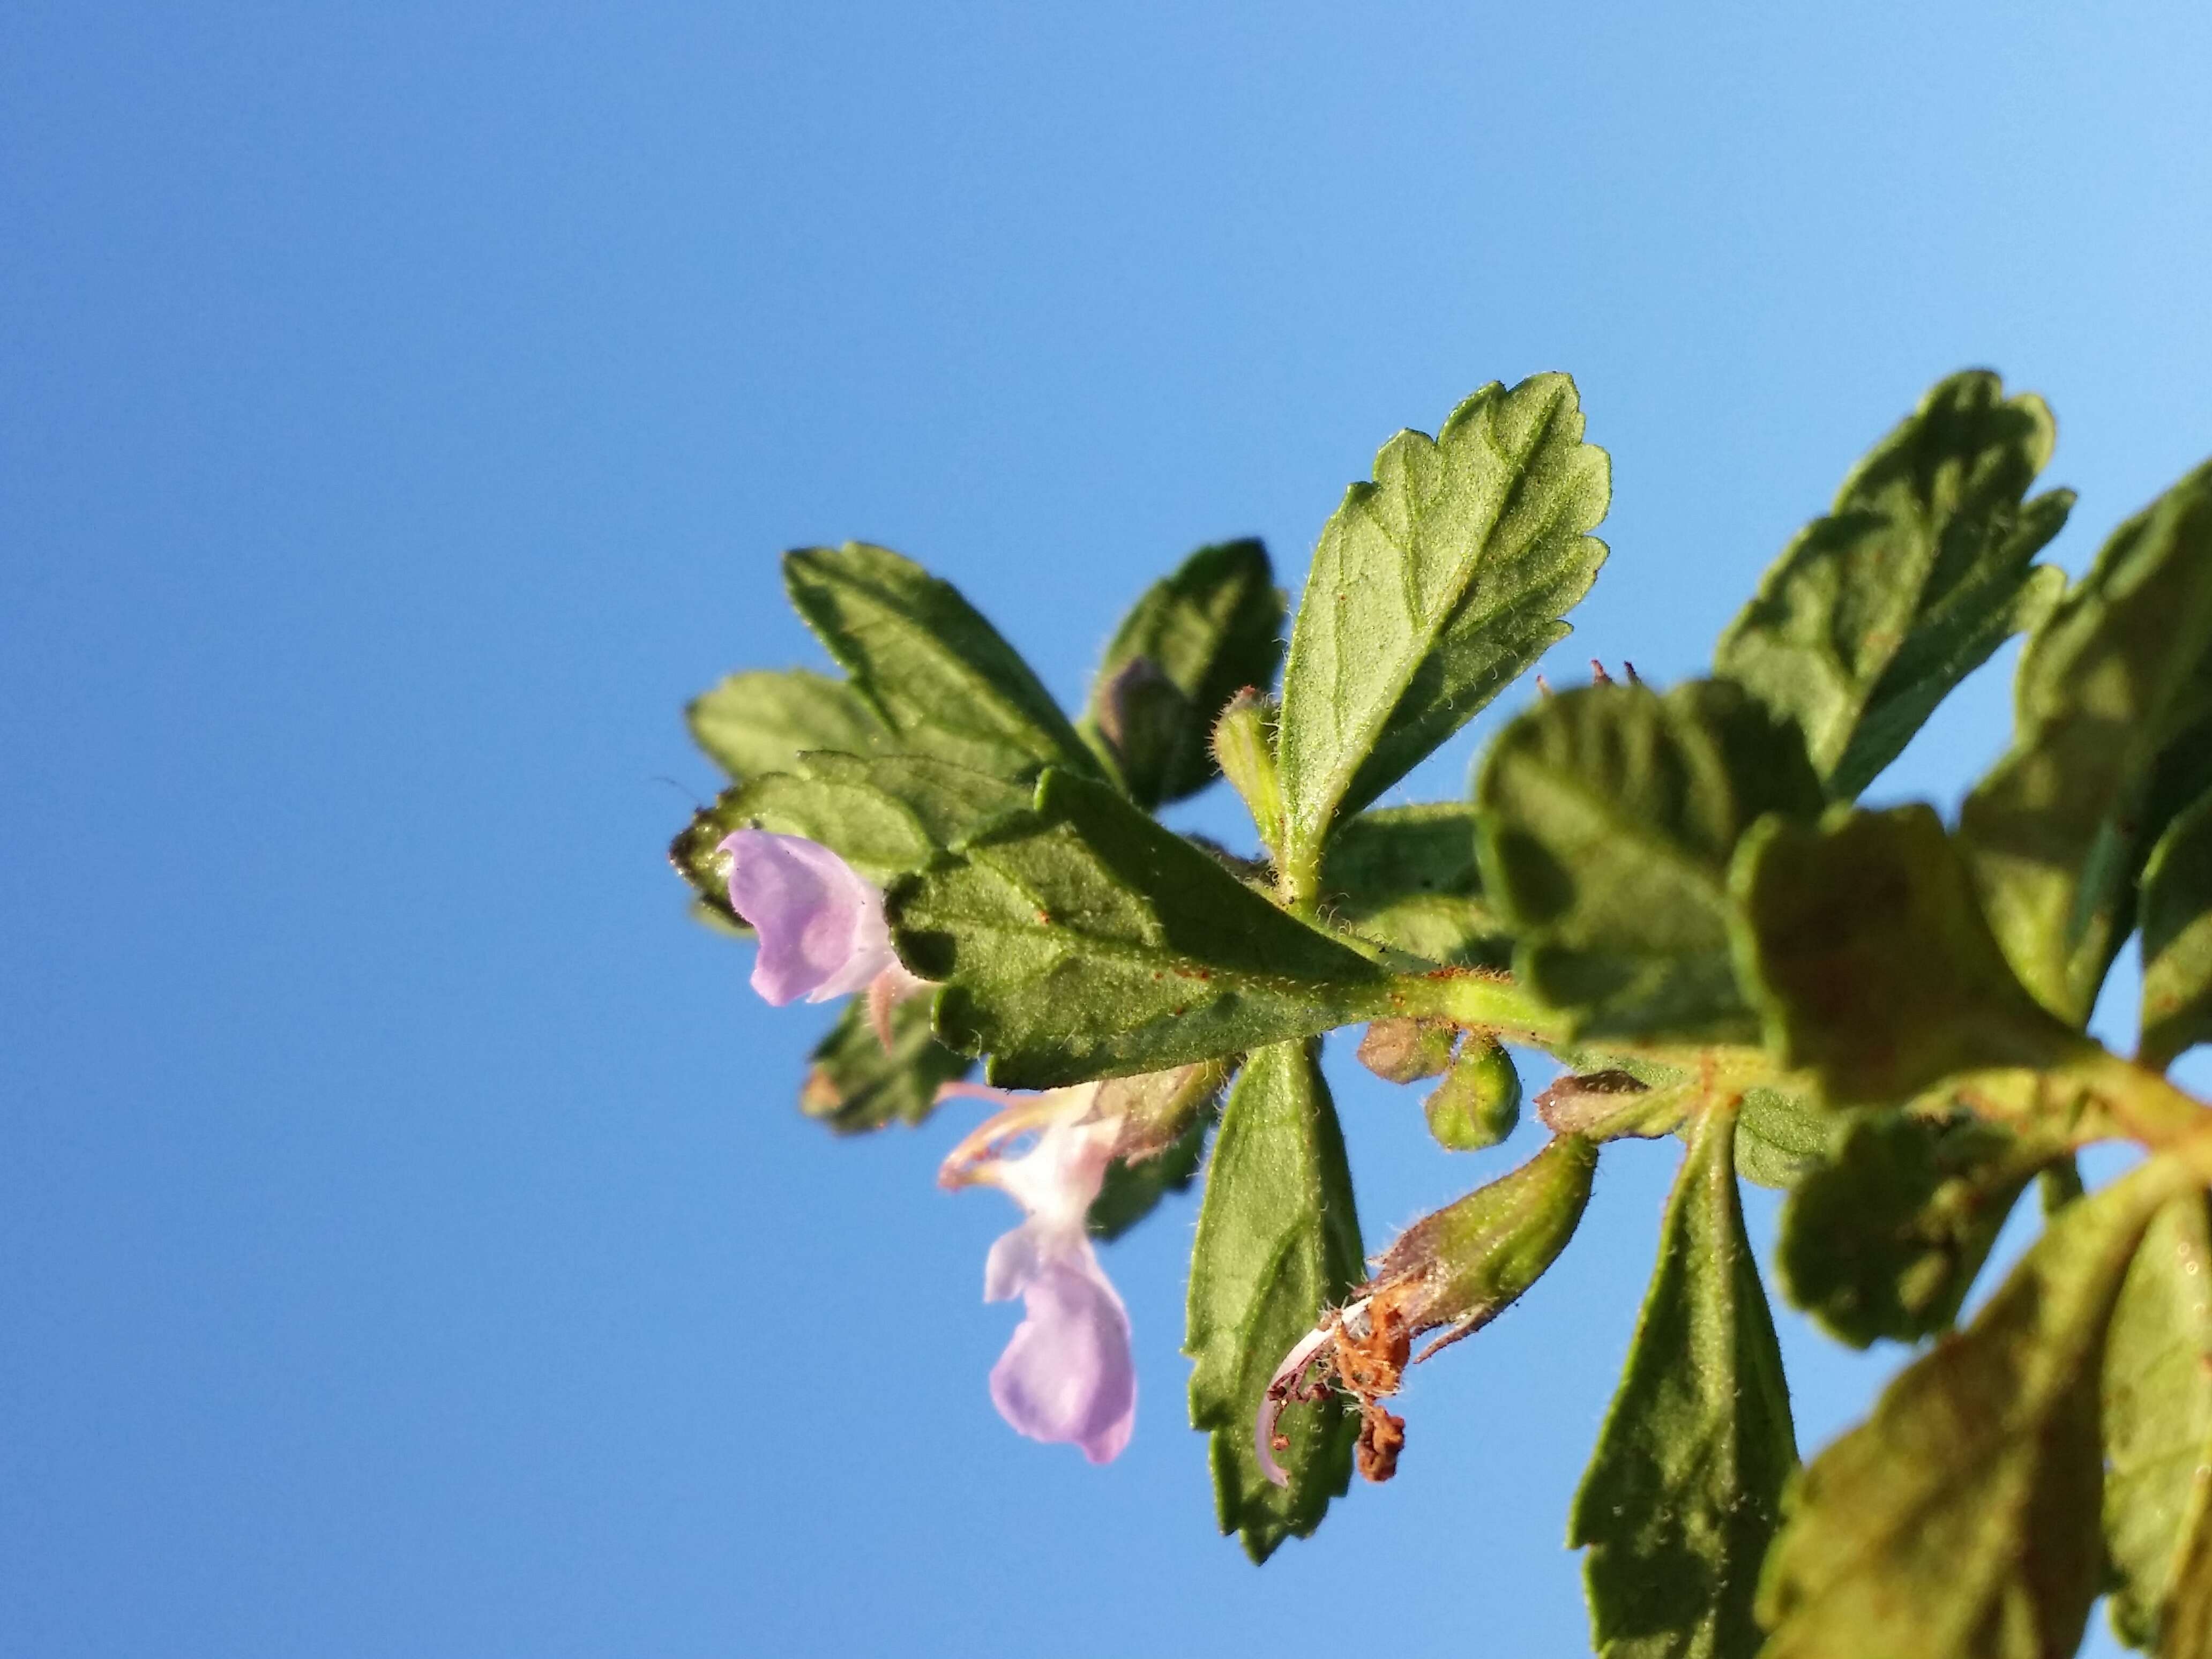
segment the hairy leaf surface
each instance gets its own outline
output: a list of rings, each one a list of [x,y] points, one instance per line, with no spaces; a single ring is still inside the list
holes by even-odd
[[[2034,625],[2057,601],[2063,573],[2031,562],[2062,526],[2074,500],[2069,490],[2022,499],[2051,455],[2056,428],[2046,405],[2032,393],[2006,398],[1996,374],[1972,370],[1939,381],[1905,420],[1851,471],[1829,515],[1808,524],[1783,554],[1717,647],[1717,672],[1739,682],[1802,730],[1810,756],[1832,799],[1851,799],[1898,755],[1942,697],[2011,635]]]
[[[1739,854],[1735,874],[1740,969],[1762,1004],[1770,1048],[1784,1068],[1813,1070],[1832,1104],[1899,1104],[1948,1076],[1984,1068],[2049,1064],[2066,1050],[2069,1035],[2021,988],[1990,936],[1960,855],[1932,810],[1916,805],[1877,813],[1837,807],[1817,828],[1775,818],[1753,833]]]
[[[1142,597],[1114,635],[1095,678],[1084,725],[1086,734],[1104,748],[1133,799],[1148,809],[1194,793],[1218,775],[1209,739],[1222,708],[1243,688],[1269,689],[1281,659],[1285,605],[1263,544],[1255,539],[1204,546]]]
[[[803,669],[744,672],[729,677],[686,706],[686,721],[696,744],[739,783],[761,774],[792,770],[803,751],[830,750],[865,757],[888,751],[894,743],[891,730],[859,693],[845,682]]]
[[[2106,1545],[2118,1577],[2112,1607],[2114,1626],[2125,1641],[2169,1659],[2212,1653],[2212,1481],[2204,1472],[2212,1466],[2212,1224],[2204,1193],[2194,1191],[2168,1203],[2152,1224],[2127,1277],[2112,1321],[2103,1367],[2102,1411],[2108,1469],[2104,1504]]]
[[[2190,1046],[2212,1041],[2212,790],[2209,790],[2169,823],[2146,863],[2142,886],[2143,981],[2140,1054],[2145,1063],[2161,1068]]]
[[[1640,1316],[1627,1364],[1570,1517],[1569,1547],[1591,1547],[1585,1565],[1595,1645],[1603,1659],[1751,1659],[1761,1640],[1752,1612],[1760,1564],[1778,1522],[1782,1491],[1797,1461],[1788,1393],[1771,1317],[1742,1222],[1733,1160],[1734,1112],[1723,1107],[1699,1117],[1662,1224],[1658,1263]]]
[[[1493,382],[1460,404],[1435,438],[1402,431],[1377,453],[1372,482],[1353,484],[1322,532],[1293,629],[1284,681],[1279,742],[1288,867],[1311,870],[1335,817],[1368,804],[1462,726],[1568,630],[1560,618],[1586,592],[1606,552],[1589,535],[1609,503],[1609,463],[1603,451],[1582,442],[1583,420],[1571,380],[1545,374],[1507,390]]]
[[[792,603],[896,735],[896,747],[1006,778],[1024,780],[1048,763],[1095,775],[1098,763],[1024,661],[956,589],[898,554],[861,543],[799,550],[786,555],[783,573]]]
[[[1485,901],[1477,866],[1475,812],[1471,804],[1435,803],[1371,811],[1346,820],[1328,843],[1321,868],[1321,911],[1328,920],[1364,937],[1441,964],[1503,968],[1510,964],[1511,947],[1502,922]]]
[[[1729,949],[1727,869],[1738,840],[1764,813],[1817,814],[1822,799],[1797,736],[1731,684],[1703,680],[1659,695],[1638,686],[1592,686],[1555,696],[1515,720],[1492,745],[1476,785],[1484,888],[1520,939],[1516,970],[1534,992],[1570,1013],[1578,1036],[1741,1041],[1755,1034],[1758,1024],[1738,992]]]
[[[952,1047],[990,1054],[993,1081],[1036,1088],[1165,1067],[1236,1053],[1397,1010],[1390,975],[1246,887],[1212,858],[1157,823],[1106,787],[1049,770],[1036,790],[1035,808],[963,843],[960,858],[901,883],[888,903],[897,948],[913,970],[943,985],[936,1004],[937,1030]]]
[[[2075,1026],[2085,1023],[2109,966],[2133,923],[2136,880],[2147,853],[2170,820],[2212,784],[2212,465],[2208,463],[2113,533],[2089,572],[2030,640],[2019,668],[2014,748],[1966,799],[1960,830],[2000,942],[2022,981],[2051,1012]]]
[[[1832,1160],[1814,1168],[1793,1191],[1784,1209],[1778,1266],[1789,1297],[1840,1340],[1862,1349],[1880,1337],[1909,1343],[1949,1327],[2020,1194],[2037,1171],[2063,1151],[2063,1142],[2020,1137],[2006,1128],[1966,1117],[1943,1122],[1895,1112],[1859,1115],[1847,1127]]]
[[[2102,1581],[2104,1558],[2099,1522],[2103,1474],[2097,1383],[2107,1322],[2130,1260],[2152,1215],[2189,1177],[2162,1159],[2062,1211],[1966,1331],[1933,1347],[1889,1384],[1869,1420],[1841,1437],[1806,1468],[1785,1503],[1786,1524],[1762,1575],[1759,1614],[1772,1632],[1762,1659],[1839,1659],[1839,1656],[1908,1655],[1918,1659],[2043,1659],[2074,1652]]]
[[[1358,1422],[1336,1396],[1286,1408],[1279,1425],[1291,1443],[1279,1459],[1291,1482],[1278,1489],[1261,1472],[1253,1435],[1262,1393],[1285,1353],[1362,1275],[1362,1246],[1341,1135],[1314,1045],[1297,1042],[1272,1044],[1252,1054],[1231,1089],[1217,1138],[1193,1255],[1185,1352],[1195,1362],[1189,1386],[1192,1425],[1211,1434],[1210,1455],[1222,1531],[1241,1533],[1247,1553],[1262,1561],[1288,1536],[1308,1536],[1349,1481]]]

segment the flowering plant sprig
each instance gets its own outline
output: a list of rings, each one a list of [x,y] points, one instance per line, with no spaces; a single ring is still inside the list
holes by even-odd
[[[2107,1587],[2123,1638],[2172,1659],[2212,1650],[2212,1112],[2166,1080],[2168,1061],[2212,1035],[2212,464],[2118,530],[2078,583],[2035,560],[2067,519],[2069,492],[2030,494],[2055,437],[2045,406],[1977,371],[1939,382],[1789,546],[1718,644],[1712,674],[1662,691],[1629,671],[1539,697],[1489,741],[1463,802],[1376,804],[1559,639],[1601,564],[1610,471],[1564,375],[1478,391],[1431,437],[1401,432],[1323,528],[1284,649],[1285,599],[1256,542],[1205,547],[1145,595],[1111,639],[1085,707],[1071,719],[965,599],[899,555],[860,544],[787,556],[789,595],[845,674],[741,672],[691,705],[693,733],[735,781],[672,848],[702,909],[759,938],[753,984],[772,1002],[853,997],[800,1091],[805,1109],[858,1132],[981,1095],[998,1109],[945,1160],[945,1185],[995,1184],[1024,1213],[989,1254],[984,1294],[1025,1306],[989,1389],[1012,1427],[1110,1460],[1136,1422],[1129,1316],[1096,1249],[1205,1170],[1186,1324],[1191,1422],[1208,1434],[1219,1516],[1257,1560],[1316,1526],[1353,1472],[1387,1480],[1408,1446],[1394,1399],[1408,1369],[1480,1330],[1534,1287],[1572,1239],[1607,1142],[1678,1135],[1686,1146],[1626,1369],[1571,1514],[1602,1655],[2019,1659],[2072,1651]],[[1326,1032],[1359,1023],[1370,1069],[1427,1089],[1424,1111],[1447,1150],[1506,1139],[1523,1106],[1512,1048],[1546,1053],[1564,1069],[1534,1103],[1550,1139],[1528,1163],[1415,1224],[1370,1261],[1319,1049]],[[1739,1180],[1785,1188],[1779,1288],[1844,1342],[1919,1342],[1869,1418],[1801,1468],[1766,1290],[1744,1235]],[[2014,745],[1948,823],[1929,807],[1853,805],[1955,684],[2023,632]],[[2099,986],[2130,937],[2145,963],[2141,1042],[2123,1059],[2084,1034]],[[1255,842],[1240,852],[1173,833],[1157,811],[1224,775],[1249,808]],[[2045,1231],[1963,1329],[1954,1322],[2006,1217],[2040,1177]],[[2145,1154],[2126,1176],[2085,1194],[2073,1153],[2117,1139]]]

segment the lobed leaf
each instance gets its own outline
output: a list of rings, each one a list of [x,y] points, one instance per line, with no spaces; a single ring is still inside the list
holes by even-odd
[[[1813,1071],[1831,1104],[1899,1104],[1948,1077],[1978,1069],[2049,1064],[2067,1051],[2070,1036],[2014,979],[1984,920],[1960,854],[1930,809],[1916,805],[1877,813],[1837,807],[1816,827],[1775,818],[1753,832],[1738,854],[1732,884],[1740,905],[1736,924],[1739,969],[1763,1009],[1769,1047],[1781,1067]]]
[[[1851,471],[1829,515],[1811,523],[1791,542],[1717,645],[1715,672],[1740,683],[1798,727],[1831,798],[1850,800],[1893,761],[1942,699],[2011,635],[2037,623],[2057,601],[2063,574],[2031,561],[2062,527],[2074,500],[2069,490],[2023,498],[2051,453],[2056,428],[2047,407],[2032,392],[2007,399],[1996,374],[1971,370],[1937,382],[1914,411]]]
[[[1917,1659],[2043,1659],[2075,1651],[2103,1578],[2104,1556],[2098,1523],[2103,1475],[2096,1385],[2107,1323],[2130,1261],[2154,1212],[2191,1179],[2185,1169],[2160,1158],[2097,1194],[2066,1206],[1966,1331],[1930,1349],[1889,1384],[1869,1421],[1846,1434],[1808,1466],[1785,1500],[1785,1525],[1762,1573],[1758,1613],[1772,1632],[1762,1659],[1838,1659],[1838,1656],[1912,1655]]]
[[[1729,947],[1727,869],[1738,840],[1765,813],[1816,814],[1822,800],[1797,737],[1733,684],[1706,680],[1681,685],[1662,696],[1640,686],[1595,685],[1552,697],[1516,719],[1492,744],[1476,782],[1484,889],[1520,940],[1516,970],[1532,991],[1568,1013],[1577,1036],[1713,1041],[1748,1039],[1758,1024],[1738,990]]]
[[[1337,1395],[1287,1407],[1280,1422],[1291,1444],[1279,1460],[1290,1482],[1278,1489],[1261,1473],[1253,1431],[1262,1395],[1279,1360],[1362,1274],[1362,1247],[1341,1134],[1314,1044],[1289,1041],[1254,1051],[1230,1091],[1218,1132],[1193,1252],[1185,1352],[1195,1362],[1190,1384],[1191,1423],[1211,1435],[1210,1454],[1221,1531],[1239,1533],[1252,1559],[1262,1562],[1288,1536],[1308,1536],[1350,1480],[1357,1420]]]
[[[955,588],[900,555],[864,543],[799,550],[785,555],[784,576],[792,603],[893,733],[897,748],[1005,778],[1026,780],[1048,764],[1095,775],[1098,763],[1024,661]]]
[[[2117,1577],[2111,1604],[2113,1626],[2125,1642],[2172,1659],[2212,1652],[2212,1484],[2204,1473],[2212,1462],[2212,1224],[2204,1193],[2197,1190],[2173,1200],[2152,1221],[2123,1285],[2111,1324],[2102,1370],[2102,1421],[2107,1468],[2103,1510],[2106,1544]]]
[[[715,848],[732,831],[748,825],[814,840],[837,853],[860,873],[879,886],[937,861],[949,848],[983,825],[1027,807],[1031,792],[968,769],[918,757],[863,757],[812,752],[799,758],[796,771],[761,775],[722,793],[713,805],[699,812],[671,847],[671,860],[713,914],[742,926],[727,902],[726,861]]]
[[[1790,1190],[1829,1153],[1837,1134],[1838,1115],[1806,1094],[1778,1086],[1759,1085],[1747,1088],[1739,1103],[1735,1143],[1735,1166],[1739,1177],[1770,1189]]]
[[[866,1133],[897,1122],[917,1126],[933,1114],[938,1088],[966,1074],[973,1060],[946,1048],[932,1035],[927,1001],[914,998],[894,1005],[888,1014],[892,1044],[887,1052],[871,1021],[865,998],[850,999],[833,1029],[815,1048],[799,1098],[801,1110],[841,1133]]]
[[[943,985],[936,998],[937,1030],[954,1048],[988,1054],[994,1082],[1042,1088],[1103,1076],[1153,1071],[1297,1038],[1399,1008],[1393,975],[1270,902],[1197,848],[1167,830],[1104,786],[1051,769],[1037,783],[1034,808],[964,842],[958,859],[905,879],[890,891],[887,907],[899,953],[915,971]]]
[[[1968,1116],[1945,1121],[1888,1111],[1857,1116],[1850,1123],[1832,1159],[1813,1169],[1791,1193],[1784,1208],[1778,1265],[1787,1295],[1838,1340],[1863,1349],[1879,1338],[1910,1342],[1948,1328],[2021,1191],[2039,1170],[2063,1153],[2063,1142],[2023,1136]]]
[[[2031,638],[2018,670],[2014,746],[1966,799],[1960,830],[1998,940],[2022,982],[2052,1012],[2077,1028],[2086,1021],[2109,966],[2133,925],[2136,882],[2147,852],[2168,822],[2212,784],[2212,464],[2206,464],[2112,534],[2088,574]]]
[[[2142,884],[2143,981],[2139,1058],[2160,1070],[2189,1046],[2212,1041],[2212,788],[2169,823],[2145,864]]]
[[[1797,1461],[1788,1394],[1774,1327],[1742,1221],[1734,1166],[1735,1111],[1722,1106],[1698,1117],[1662,1224],[1659,1255],[1621,1381],[1571,1510],[1568,1545],[1590,1547],[1585,1563],[1595,1644],[1602,1659],[1751,1659],[1761,1643],[1753,1611],[1759,1565],[1778,1523],[1782,1491]]]
[[[803,751],[830,750],[865,757],[889,751],[893,743],[891,730],[849,684],[805,670],[752,671],[732,675],[685,706],[685,719],[696,743],[737,782],[761,774],[791,770]]]
[[[1271,687],[1282,655],[1285,602],[1261,542],[1242,540],[1201,548],[1143,596],[1113,635],[1093,683],[1083,729],[1106,752],[1133,799],[1148,809],[1195,793],[1219,775],[1210,745],[1214,721],[1240,689]]]
[[[1493,382],[1456,408],[1435,438],[1402,431],[1377,453],[1372,483],[1354,483],[1322,533],[1292,633],[1283,686],[1279,750],[1285,811],[1285,867],[1302,887],[1337,816],[1366,805],[1460,727],[1567,631],[1561,617],[1587,592],[1607,550],[1588,533],[1603,517],[1609,501],[1609,463],[1603,451],[1582,442],[1583,420],[1571,380],[1545,374],[1507,390]]]

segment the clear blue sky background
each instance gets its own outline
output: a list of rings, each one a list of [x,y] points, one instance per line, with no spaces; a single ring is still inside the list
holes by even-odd
[[[732,666],[816,659],[778,592],[780,549],[860,535],[903,548],[963,585],[1073,701],[1121,604],[1198,541],[1261,532],[1294,578],[1341,489],[1400,425],[1429,428],[1478,383],[1566,368],[1615,464],[1614,557],[1553,673],[1594,653],[1668,679],[1694,672],[1760,568],[1929,380],[1981,362],[2051,398],[2063,425],[2055,477],[2084,493],[2059,556],[2078,571],[2106,529],[2212,449],[2212,15],[2199,3],[2098,7],[878,6],[121,6],[18,0],[0,14],[0,1651],[37,1656],[1243,1655],[1381,1643],[1405,1654],[1573,1655],[1587,1644],[1564,1512],[1628,1340],[1673,1145],[1609,1152],[1583,1237],[1524,1307],[1417,1378],[1405,1469],[1260,1571],[1212,1534],[1201,1441],[1181,1423],[1180,1302],[1194,1206],[1173,1205],[1108,1258],[1133,1310],[1144,1380],[1137,1440],[1109,1469],[1012,1436],[983,1389],[1015,1315],[978,1301],[982,1253],[1012,1212],[994,1194],[941,1194],[931,1174],[961,1121],[838,1144],[792,1105],[820,1010],[771,1013],[746,991],[747,951],[690,925],[660,849],[711,777],[681,732],[680,701]],[[1427,1148],[1413,1100],[1334,1062],[1370,1243],[1532,1149],[1449,1158]],[[2002,744],[2009,655],[1960,696],[1877,791],[1954,795]],[[1859,1413],[1896,1357],[1848,1358],[1785,1319],[1808,1447]],[[1475,740],[1462,737],[1416,781],[1455,794]]]

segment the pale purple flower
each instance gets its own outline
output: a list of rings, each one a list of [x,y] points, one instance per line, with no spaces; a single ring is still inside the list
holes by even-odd
[[[1025,1097],[958,1084],[943,1092],[1000,1101],[1005,1108],[962,1142],[945,1160],[939,1178],[948,1188],[979,1182],[997,1185],[1025,1210],[1025,1220],[995,1242],[986,1261],[985,1301],[1024,1297],[1026,1315],[990,1375],[991,1396],[1001,1415],[1018,1432],[1042,1442],[1076,1444],[1094,1464],[1109,1462],[1125,1448],[1133,1427],[1136,1382],[1127,1313],[1097,1260],[1085,1228],[1087,1213],[1100,1188],[1121,1124],[1119,1117],[1096,1115],[1101,1085],[1094,1084]],[[1003,1154],[1007,1144],[1033,1132],[1036,1142],[1018,1157]]]
[[[758,933],[759,946],[750,984],[768,1003],[780,1007],[802,997],[812,1003],[871,988],[872,1010],[880,1034],[885,1031],[889,1003],[922,985],[902,967],[891,946],[880,892],[830,848],[805,838],[746,828],[728,836],[716,849],[730,855],[727,884],[731,906]]]

